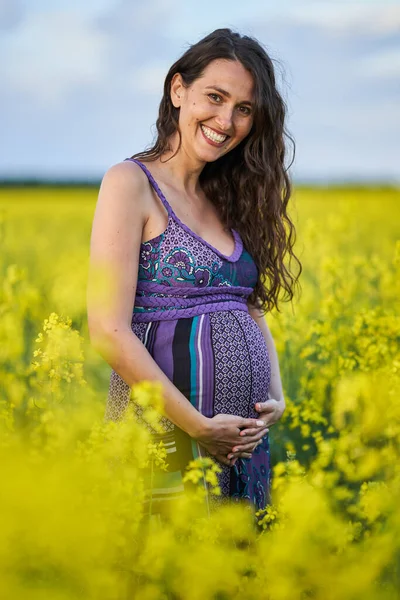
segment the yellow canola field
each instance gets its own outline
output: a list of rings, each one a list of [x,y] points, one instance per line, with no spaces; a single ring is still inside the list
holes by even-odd
[[[278,351],[287,409],[281,421],[271,427],[272,505],[257,515],[257,527],[245,506],[225,506],[208,518],[200,489],[173,511],[167,524],[143,519],[144,474],[162,469],[169,457],[130,416],[120,424],[103,422],[110,367],[89,347],[86,317],[86,287],[90,233],[97,189],[0,189],[0,472],[0,597],[21,600],[123,599],[224,600],[398,600],[400,581],[400,195],[399,189],[294,189],[291,214],[297,233],[295,252],[302,262],[301,293],[267,318]],[[135,390],[150,419],[156,424],[160,390],[143,382]],[[213,493],[218,493],[213,465],[199,461],[187,473],[194,483],[205,476]]]

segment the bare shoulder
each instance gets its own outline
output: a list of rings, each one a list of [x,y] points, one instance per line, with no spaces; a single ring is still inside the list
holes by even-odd
[[[104,174],[100,187],[98,200],[100,204],[112,205],[115,209],[118,206],[134,211],[137,216],[139,213],[146,217],[147,196],[149,191],[149,186],[147,176],[137,164],[131,161],[122,161],[111,166]]]
[[[125,328],[129,329],[133,310],[138,275],[141,239],[146,218],[145,208],[149,192],[147,177],[135,163],[125,161],[109,167],[102,179],[93,221],[90,243],[90,252],[88,286],[87,290],[89,327],[95,338],[99,332],[110,332]]]
[[[93,261],[114,261],[113,269],[123,264],[124,256],[137,256],[139,251],[144,228],[148,219],[149,194],[150,194],[147,176],[136,163],[125,161],[113,165],[104,173],[99,192],[93,220],[91,240],[91,256]]]

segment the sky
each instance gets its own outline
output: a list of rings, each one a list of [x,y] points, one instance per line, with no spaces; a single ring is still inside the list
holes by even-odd
[[[279,90],[288,107],[286,128],[295,141],[295,157],[290,172],[295,181],[373,181],[400,182],[400,0],[303,0],[78,0],[0,0],[0,132],[0,178],[17,177],[100,179],[110,166],[143,149],[152,142],[165,76],[169,68],[189,46],[217,28],[226,27],[257,38],[274,61]],[[288,142],[288,158],[292,147]]]

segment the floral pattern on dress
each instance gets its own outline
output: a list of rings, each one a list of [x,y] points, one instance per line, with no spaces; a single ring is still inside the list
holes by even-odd
[[[138,275],[139,279],[154,280],[156,272],[158,268],[158,264],[161,254],[161,246],[164,238],[164,234],[161,234],[152,240],[141,244],[139,259],[139,270]]]
[[[153,282],[169,287],[190,286],[201,288],[214,287],[227,287],[238,286],[255,287],[258,277],[257,267],[252,257],[243,246],[239,260],[234,261],[224,260],[220,255],[198,238],[193,236],[187,232],[170,216],[166,230],[154,238],[141,244],[139,259],[138,280]]]
[[[166,233],[162,233],[154,239],[141,244],[139,263],[139,279],[156,282],[168,286],[183,284],[189,285],[191,284],[197,287],[220,286],[231,286],[232,284],[229,280],[223,276],[219,263],[215,261],[210,265],[200,265],[196,264],[196,260],[191,251],[182,246],[176,247],[164,256],[162,256],[161,248],[165,234]]]

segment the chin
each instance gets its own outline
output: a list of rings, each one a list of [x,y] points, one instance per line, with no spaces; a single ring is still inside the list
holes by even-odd
[[[197,153],[200,159],[205,161],[206,162],[213,162],[224,156],[228,153],[229,153],[230,148],[229,150],[222,149],[224,148],[219,149],[215,147],[209,147],[211,148],[207,151],[206,152],[203,148],[202,151]]]
[[[203,156],[199,157],[201,161],[205,162],[206,163],[211,163],[216,161],[224,155],[222,154],[221,154],[217,156]]]

